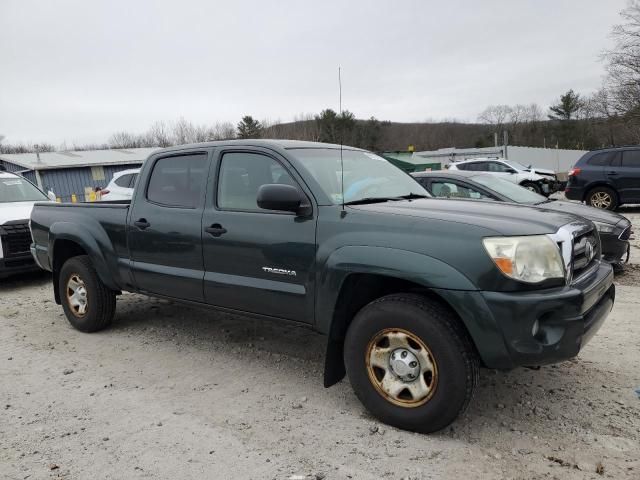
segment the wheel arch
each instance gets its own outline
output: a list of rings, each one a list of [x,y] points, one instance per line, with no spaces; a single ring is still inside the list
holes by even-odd
[[[53,224],[50,229],[49,256],[52,260],[52,265],[54,293],[56,303],[60,304],[59,291],[58,293],[60,268],[68,259],[80,255],[87,255],[91,261],[100,279],[105,285],[118,292],[119,288],[112,277],[108,262],[103,250],[92,233],[78,225],[64,222]]]
[[[322,275],[323,279],[319,286],[316,304],[316,328],[328,336],[324,372],[324,385],[328,387],[340,381],[345,375],[343,344],[346,332],[353,318],[359,310],[372,301],[393,293],[418,293],[435,301],[450,309],[461,323],[475,345],[474,337],[465,320],[459,313],[441,294],[440,289],[477,290],[467,278],[452,267],[434,258],[406,251],[375,247],[346,247],[334,253],[327,263],[327,267]]]

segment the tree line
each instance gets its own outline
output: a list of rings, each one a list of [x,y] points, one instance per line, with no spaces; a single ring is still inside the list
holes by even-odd
[[[603,53],[602,58],[606,65],[606,74],[602,86],[596,92],[580,93],[570,90],[560,95],[546,111],[537,104],[491,105],[480,112],[475,123],[453,121],[443,122],[403,123],[377,120],[374,116],[365,120],[356,118],[355,114],[347,110],[339,112],[328,108],[316,114],[301,114],[291,122],[259,120],[247,114],[235,125],[227,122],[204,125],[194,124],[182,118],[172,123],[157,121],[142,133],[123,131],[116,132],[103,144],[62,146],[57,148],[50,144],[4,144],[0,135],[0,153],[23,153],[39,151],[159,147],[235,138],[283,138],[345,144],[377,151],[406,150],[410,144],[417,150],[429,150],[447,147],[486,147],[507,140],[509,144],[537,147],[580,149],[591,149],[610,145],[633,144],[640,143],[640,0],[630,0],[627,6],[621,13],[622,22],[612,28],[613,48]]]

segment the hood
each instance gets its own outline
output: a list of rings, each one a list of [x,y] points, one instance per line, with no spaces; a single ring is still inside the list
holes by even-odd
[[[531,168],[526,170],[532,173],[543,176],[550,176],[555,178],[557,176],[556,175],[555,171],[547,169]]]
[[[20,220],[29,220],[33,206],[36,202],[0,202],[0,225],[11,221]]]
[[[566,212],[542,209],[525,205],[486,201],[475,201],[452,199],[441,199],[430,198],[410,201],[396,201],[348,207],[363,211],[375,212],[379,214],[400,215],[460,223],[482,227],[501,235],[529,235],[555,233],[561,226],[571,223],[576,223],[590,224],[586,220]]]
[[[537,205],[540,208],[549,210],[566,212],[583,217],[591,221],[595,221],[608,224],[615,225],[627,219],[623,216],[608,210],[600,209],[588,206],[583,204],[563,201],[551,201],[549,202]]]

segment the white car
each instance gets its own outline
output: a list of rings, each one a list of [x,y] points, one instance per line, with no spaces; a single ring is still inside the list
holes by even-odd
[[[500,177],[540,194],[548,195],[558,190],[559,185],[555,173],[551,170],[531,168],[531,166],[527,167],[516,162],[499,158],[475,158],[450,164],[448,168],[452,170],[477,171],[489,173]]]
[[[106,187],[100,193],[100,200],[103,201],[126,200],[132,200],[135,182],[141,169],[137,169],[133,169],[125,170],[115,173],[112,179]]]
[[[0,170],[0,278],[4,278],[12,274],[30,271],[38,269],[33,259],[30,248],[32,241],[29,225],[29,221],[33,205],[39,201],[55,201],[55,195],[51,192],[47,195],[26,179],[15,174]]]

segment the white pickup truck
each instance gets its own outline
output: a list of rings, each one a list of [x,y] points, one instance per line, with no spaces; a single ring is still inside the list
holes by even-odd
[[[12,274],[24,272],[38,269],[30,252],[31,236],[28,222],[35,202],[51,200],[55,200],[55,195],[51,192],[47,195],[23,177],[4,171],[0,171],[0,278],[4,278]]]

